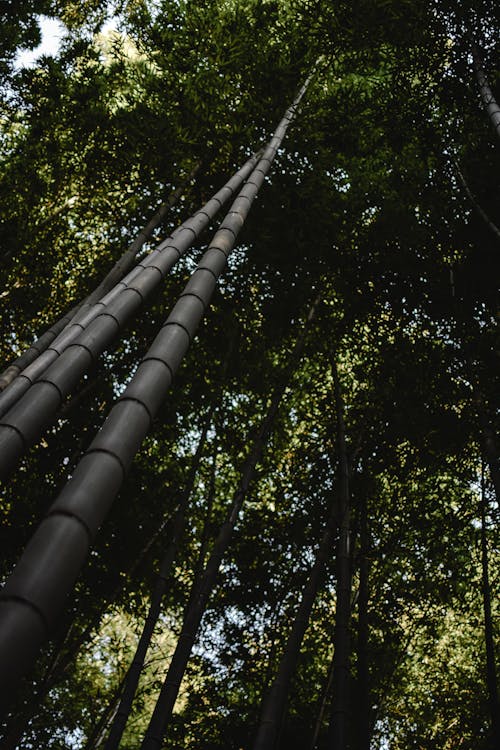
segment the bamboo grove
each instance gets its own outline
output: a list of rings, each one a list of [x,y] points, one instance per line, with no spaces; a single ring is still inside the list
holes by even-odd
[[[3,554],[0,605],[1,748],[144,748],[398,750],[497,750],[500,746],[498,607],[499,566],[498,337],[500,102],[498,51],[499,9],[494,2],[327,2],[299,0],[201,2],[41,2],[9,10],[2,25],[1,242],[0,504]],[[60,20],[65,34],[57,52],[23,68],[15,61],[20,49],[37,44],[40,13]]]

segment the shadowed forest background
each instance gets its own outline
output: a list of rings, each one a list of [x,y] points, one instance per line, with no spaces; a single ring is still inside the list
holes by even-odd
[[[484,106],[485,76],[493,98],[500,102],[500,6],[496,1],[324,0],[131,0],[106,4],[97,0],[5,2],[0,29],[0,370],[4,369],[52,324],[95,289],[162,204],[169,203],[164,220],[138,252],[139,260],[200,208],[268,140],[311,71],[312,77],[239,236],[205,316],[121,488],[48,641],[23,679],[13,684],[4,706],[0,748],[105,748],[162,559],[173,538],[175,558],[166,576],[161,608],[120,748],[140,748],[188,608],[236,493],[243,503],[208,601],[163,745],[180,750],[315,750],[500,750],[500,712],[498,700],[499,618],[499,411],[500,131]],[[61,491],[150,346],[230,206],[226,205],[89,370],[0,488],[2,579],[7,579],[23,549]],[[289,639],[316,560],[318,576],[305,629],[268,745],[257,745],[265,698],[291,647]],[[39,13],[59,19],[67,28],[59,51],[24,70],[13,65],[17,52],[39,43]],[[335,715],[344,715],[345,737],[335,736]],[[119,31],[100,32],[111,16]],[[174,527],[183,503],[185,525]]]

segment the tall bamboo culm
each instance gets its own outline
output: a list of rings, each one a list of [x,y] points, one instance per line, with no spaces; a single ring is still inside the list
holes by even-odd
[[[157,750],[161,748],[166,731],[170,723],[183,676],[186,669],[209,598],[214,588],[221,562],[230,544],[235,526],[269,436],[284,393],[302,355],[309,325],[313,319],[319,297],[311,308],[304,327],[296,342],[287,366],[281,376],[279,384],[273,392],[267,412],[241,472],[241,477],[225,522],[221,527],[202,575],[201,581],[192,595],[184,616],[182,629],[163,685],[142,745],[142,750]]]
[[[148,611],[134,656],[124,682],[124,687],[117,710],[113,718],[109,734],[105,746],[105,750],[115,750],[119,746],[132,706],[147,653],[156,624],[160,616],[163,599],[168,590],[168,586],[179,543],[185,527],[186,513],[205,445],[207,435],[211,422],[215,406],[213,403],[207,415],[193,460],[186,487],[181,497],[173,522],[173,527],[171,537],[161,561],[154,588],[152,592]]]
[[[333,750],[347,750],[348,740],[350,698],[349,694],[350,684],[350,626],[352,581],[351,556],[349,465],[346,442],[344,415],[344,405],[335,357],[332,352],[331,364],[337,420],[337,448],[339,459],[339,535],[336,560],[337,566],[335,626],[334,635],[333,680],[333,697],[329,731],[329,747]]]
[[[472,51],[474,69],[483,104],[486,110],[497,135],[500,139],[500,107],[494,98],[493,93],[488,83],[483,67],[483,61],[478,46],[473,42]]]

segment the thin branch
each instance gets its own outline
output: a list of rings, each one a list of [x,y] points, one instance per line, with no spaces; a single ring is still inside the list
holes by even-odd
[[[486,213],[476,200],[470,189],[460,168],[457,161],[453,158],[453,164],[457,175],[471,203],[476,211],[496,237],[500,240],[500,229],[491,221]]]

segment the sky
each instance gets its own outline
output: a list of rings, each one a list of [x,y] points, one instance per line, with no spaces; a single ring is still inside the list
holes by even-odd
[[[39,19],[42,40],[39,46],[32,50],[19,50],[16,56],[14,63],[16,69],[32,67],[41,55],[56,55],[59,49],[60,43],[67,30],[61,21],[41,15]],[[101,33],[117,27],[112,20],[108,20],[101,29]]]
[[[40,16],[39,20],[42,38],[40,45],[33,50],[19,50],[16,56],[14,64],[16,68],[31,67],[41,55],[55,55],[59,48],[60,42],[66,30],[64,25],[58,20],[49,18],[45,16]]]

